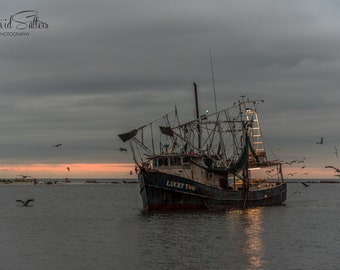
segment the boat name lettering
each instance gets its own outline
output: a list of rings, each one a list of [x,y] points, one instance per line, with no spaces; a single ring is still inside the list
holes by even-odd
[[[171,187],[187,190],[194,191],[196,190],[196,186],[188,184],[178,182],[174,181],[167,180],[166,185],[166,186]]]

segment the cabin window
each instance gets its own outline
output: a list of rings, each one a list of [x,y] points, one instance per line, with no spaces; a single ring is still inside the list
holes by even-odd
[[[183,157],[183,168],[186,169],[191,169],[191,166],[189,161],[191,160],[187,157]]]
[[[207,173],[207,178],[210,179],[212,179],[214,176],[214,174],[210,172]]]
[[[159,168],[161,166],[168,166],[169,165],[168,158],[164,158],[166,157],[162,158],[159,158],[158,160],[158,164]]]
[[[181,165],[181,158],[177,157],[172,157],[171,160],[171,165]]]
[[[185,165],[189,164],[189,158],[187,157],[183,157],[183,164]]]

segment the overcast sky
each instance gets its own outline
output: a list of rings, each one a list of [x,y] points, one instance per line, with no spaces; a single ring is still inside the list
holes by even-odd
[[[212,50],[218,109],[228,107],[242,95],[253,98],[266,100],[259,108],[265,139],[278,158],[285,160],[300,159],[307,156],[306,165],[312,167],[330,165],[338,166],[339,162],[334,152],[334,146],[340,148],[340,116],[338,112],[340,97],[340,5],[338,1],[324,0],[274,1],[270,0],[150,1],[145,0],[51,1],[32,0],[18,1],[1,0],[0,21],[2,25],[0,39],[0,134],[1,164],[68,163],[131,163],[131,156],[114,149],[124,145],[117,136],[147,122],[177,106],[180,113],[194,114],[192,82],[198,83],[201,108],[214,110],[213,92],[209,50]],[[20,30],[16,29],[17,23],[12,22],[12,29],[6,29],[4,23],[9,21],[11,15],[26,10],[34,10],[45,28]],[[16,36],[7,32],[29,32],[29,36]],[[324,136],[324,146],[314,144]],[[60,149],[51,146],[58,143],[64,144]]]

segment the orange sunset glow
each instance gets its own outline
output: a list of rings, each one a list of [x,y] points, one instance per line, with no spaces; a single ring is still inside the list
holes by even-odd
[[[134,164],[99,164],[91,163],[87,164],[81,163],[76,163],[74,164],[28,164],[6,165],[0,165],[0,178],[19,178],[24,175],[28,175],[32,178],[137,178],[134,169]],[[130,175],[130,171],[134,172]]]
[[[0,165],[0,178],[19,178],[23,175],[28,175],[32,178],[136,178],[135,168],[135,164],[121,164],[79,163],[73,164],[34,164]],[[289,168],[284,168],[284,177],[286,180],[293,179],[311,179],[315,178],[324,179],[338,179],[333,172],[328,169],[316,167],[311,167],[306,171],[300,171]],[[130,175],[130,171],[132,171],[132,175]]]

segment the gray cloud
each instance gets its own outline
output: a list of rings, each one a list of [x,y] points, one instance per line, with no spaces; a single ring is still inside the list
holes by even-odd
[[[128,157],[112,149],[121,143],[115,135],[138,126],[177,106],[187,117],[193,115],[192,81],[198,82],[201,107],[214,111],[209,52],[212,49],[219,108],[230,105],[244,93],[250,98],[265,99],[265,103],[258,109],[263,113],[263,127],[274,146],[291,145],[293,140],[301,143],[301,149],[294,148],[294,152],[308,152],[308,145],[301,142],[308,141],[312,144],[321,136],[328,137],[333,145],[339,143],[335,135],[339,133],[337,110],[339,99],[338,91],[340,62],[339,55],[340,34],[339,5],[333,1],[293,1],[275,2],[263,0],[251,4],[247,1],[180,1],[176,2],[142,1],[110,1],[100,0],[99,2],[85,1],[81,3],[65,1],[25,3],[25,8],[18,3],[6,3],[0,14],[0,18],[4,18],[15,12],[29,7],[38,10],[40,19],[48,22],[49,30],[32,30],[29,37],[0,37],[0,113],[1,145],[4,154],[0,161],[5,164],[9,161],[14,162],[60,162],[66,157],[75,162],[128,162]],[[61,140],[70,147],[57,157],[51,153],[49,146]],[[281,151],[282,159],[293,153]]]

